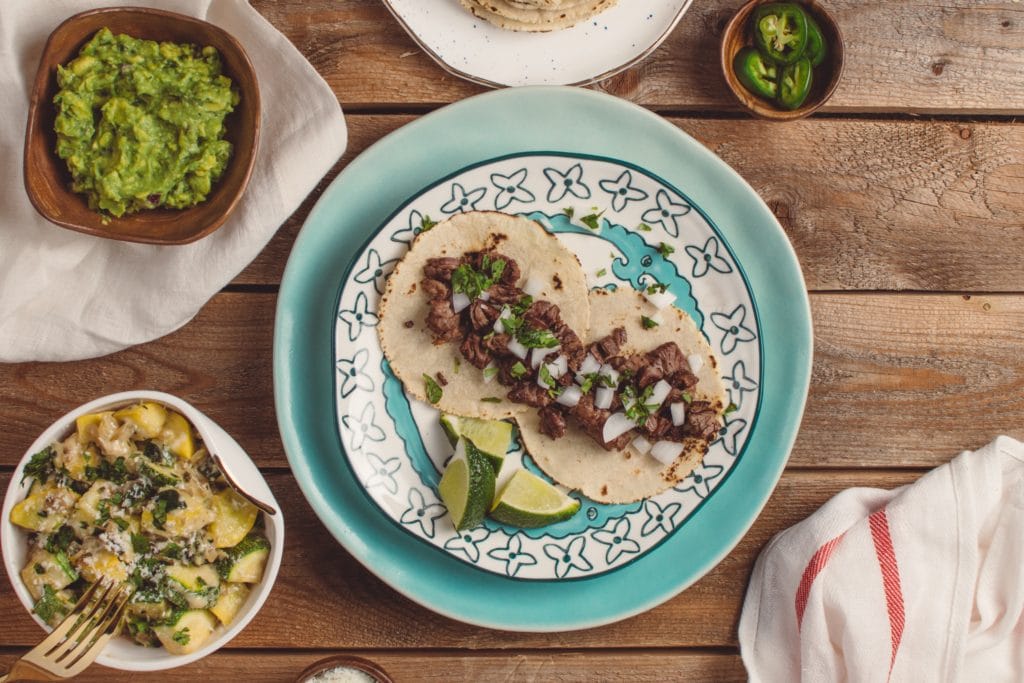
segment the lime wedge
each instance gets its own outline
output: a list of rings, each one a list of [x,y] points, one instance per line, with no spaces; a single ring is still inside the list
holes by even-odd
[[[444,472],[438,486],[440,497],[445,504],[457,530],[461,530],[474,527],[481,523],[494,497],[495,487],[495,472],[486,456],[471,443],[463,439],[458,442],[455,453]]]
[[[549,525],[572,517],[580,507],[579,501],[563,493],[552,485],[527,470],[517,470],[513,475],[492,506],[490,515],[495,519],[509,525],[522,528],[534,528]]]
[[[461,437],[470,440],[481,451],[486,455],[496,473],[500,471],[503,461],[512,441],[512,427],[511,423],[498,420],[486,420],[469,417],[461,417],[452,415],[442,414],[440,419],[442,427],[454,447]]]

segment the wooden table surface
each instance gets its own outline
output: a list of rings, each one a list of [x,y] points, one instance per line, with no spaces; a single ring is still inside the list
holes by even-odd
[[[260,614],[229,647],[195,664],[155,676],[136,676],[95,667],[81,681],[193,680],[202,675],[224,680],[288,681],[312,661],[337,652],[361,654],[380,663],[398,681],[518,680],[743,681],[735,628],[752,563],[770,536],[802,519],[837,492],[851,486],[898,487],[965,449],[979,448],[1001,432],[1024,439],[1024,126],[1014,118],[1024,111],[1024,4],[1008,0],[828,0],[847,38],[846,75],[828,106],[809,120],[782,125],[758,122],[736,110],[717,67],[719,32],[740,0],[698,0],[665,44],[641,64],[596,87],[654,110],[708,146],[750,182],[778,216],[799,256],[810,293],[815,339],[812,382],[806,413],[786,472],[761,517],[732,553],[692,588],[645,614],[594,630],[549,634],[506,633],[470,626],[434,614],[390,590],[332,540],[303,498],[288,468],[275,420],[271,373],[273,308],[289,250],[313,203],[330,180],[368,145],[426,112],[484,90],[449,75],[418,50],[377,0],[253,0],[253,5],[294,42],[335,91],[345,111],[350,138],[346,154],[258,257],[182,329],[156,341],[88,362],[0,365],[0,486],[5,488],[19,456],[55,417],[98,395],[135,388],[163,389],[193,402],[235,436],[263,470],[288,519],[287,547],[276,587]],[[38,641],[42,634],[0,576],[0,668]]]

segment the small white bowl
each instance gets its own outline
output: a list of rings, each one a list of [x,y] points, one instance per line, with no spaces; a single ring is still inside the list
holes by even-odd
[[[227,628],[220,627],[205,646],[188,655],[172,655],[162,648],[149,648],[138,646],[125,637],[112,640],[98,658],[97,663],[111,668],[130,671],[156,671],[185,665],[205,657],[228,643],[252,620],[270,594],[282,560],[284,540],[284,521],[280,506],[257,468],[239,444],[214,422],[190,404],[172,395],[155,391],[142,390],[118,393],[102,397],[76,408],[59,419],[39,436],[24,455],[12,478],[4,500],[0,525],[0,543],[5,567],[15,592],[25,607],[40,626],[49,631],[49,627],[31,611],[35,603],[19,577],[26,561],[28,532],[12,523],[9,518],[12,507],[27,495],[30,482],[21,483],[24,468],[33,454],[56,441],[64,438],[74,430],[76,417],[83,414],[114,409],[143,400],[155,401],[180,412],[195,427],[209,451],[220,456],[239,485],[256,497],[277,509],[277,515],[263,515],[271,550],[262,581],[254,587],[235,619]]]

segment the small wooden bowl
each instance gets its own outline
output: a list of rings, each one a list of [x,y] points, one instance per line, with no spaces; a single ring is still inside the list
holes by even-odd
[[[80,13],[66,20],[50,36],[45,46],[31,94],[24,155],[24,176],[27,193],[35,209],[49,221],[70,229],[96,236],[134,242],[169,245],[184,244],[197,240],[220,227],[237,204],[249,180],[255,160],[260,128],[260,95],[254,68],[240,44],[224,30],[201,20],[161,10],[138,8],[107,8]],[[226,120],[226,138],[233,144],[233,152],[227,168],[204,202],[184,210],[158,209],[142,211],[117,218],[104,216],[89,208],[85,196],[71,191],[71,176],[64,161],[57,156],[54,126],[56,108],[52,101],[58,89],[56,67],[74,58],[85,43],[103,26],[117,34],[128,34],[136,38],[215,47],[220,53],[224,72],[239,90],[240,103]]]
[[[305,683],[317,675],[334,668],[345,667],[358,670],[370,676],[378,683],[393,683],[392,678],[374,662],[358,657],[346,655],[337,655],[315,662],[304,670],[296,679],[295,683]]]
[[[816,19],[822,31],[828,53],[823,63],[814,69],[814,78],[811,91],[806,101],[800,108],[793,110],[782,109],[748,91],[738,79],[733,69],[733,59],[742,48],[754,45],[750,22],[750,17],[755,7],[778,0],[750,0],[738,10],[724,29],[721,47],[721,67],[726,81],[733,94],[748,112],[758,117],[774,121],[789,121],[806,117],[821,107],[832,95],[839,83],[844,67],[844,46],[841,30],[830,14],[815,0],[809,0],[798,3]]]

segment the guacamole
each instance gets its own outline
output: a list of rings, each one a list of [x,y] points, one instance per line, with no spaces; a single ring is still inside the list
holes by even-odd
[[[56,153],[66,162],[73,179],[72,190],[87,195],[90,208],[114,216],[160,207],[182,209],[202,202],[227,166],[233,147],[225,138],[225,119],[240,100],[231,80],[221,73],[220,57],[215,48],[140,40],[127,35],[115,35],[104,27],[83,47],[77,57],[58,69],[59,92],[55,95],[57,144]]]

